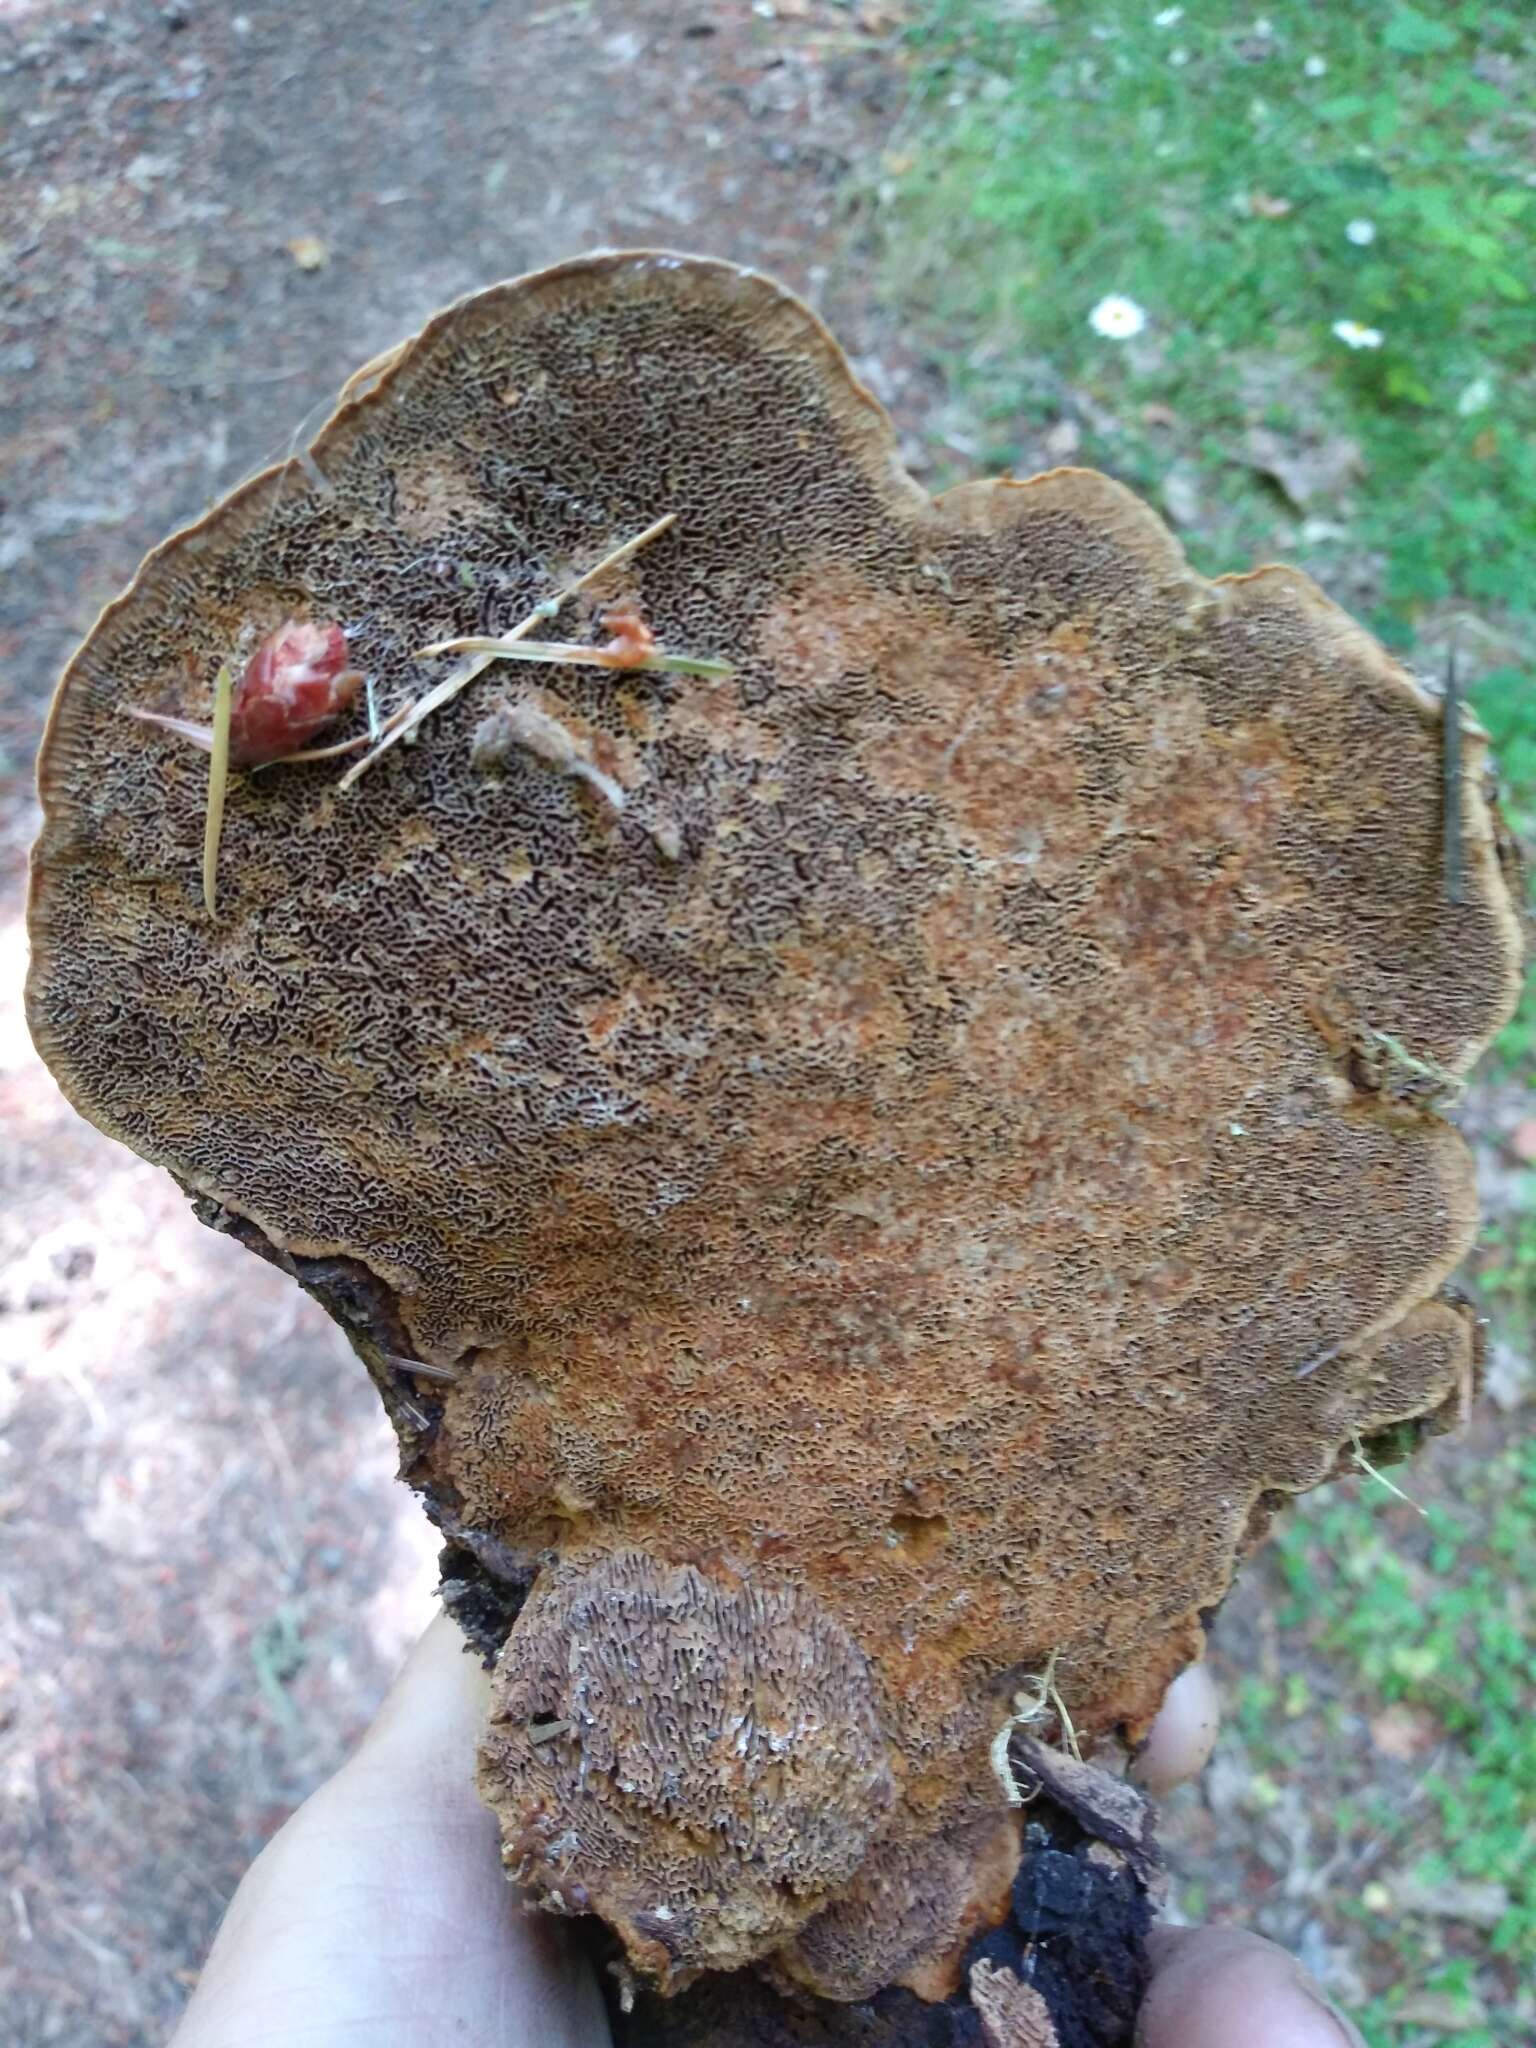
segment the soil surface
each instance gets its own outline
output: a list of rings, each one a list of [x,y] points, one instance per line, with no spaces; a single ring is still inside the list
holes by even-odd
[[[429,1609],[434,1547],[418,1508],[393,1479],[394,1450],[374,1393],[335,1329],[287,1280],[197,1224],[171,1182],[75,1118],[32,1052],[20,1014],[24,853],[36,827],[30,768],[56,672],[148,548],[317,425],[347,374],[462,292],[598,245],[654,245],[717,254],[771,269],[819,306],[915,439],[924,383],[899,342],[870,311],[845,194],[905,98],[886,17],[845,7],[481,0],[267,0],[234,7],[0,0],[0,773],[0,1205],[0,1507],[6,1563],[0,1606],[0,1997],[8,2041],[119,2048],[160,2041],[181,2008],[228,1894],[255,1850],[353,1743]]]

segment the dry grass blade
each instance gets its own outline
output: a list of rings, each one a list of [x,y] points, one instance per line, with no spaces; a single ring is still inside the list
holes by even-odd
[[[630,671],[664,671],[721,679],[734,675],[734,666],[721,660],[677,654],[660,649],[643,657],[614,655],[603,648],[571,643],[542,642],[524,639],[473,637],[438,643],[419,651],[423,656],[454,652],[487,656],[491,658],[591,666]]]
[[[1428,1511],[1381,1472],[1367,1457],[1361,1438],[1358,1433],[1352,1439],[1352,1452],[1357,1469],[1363,1474],[1373,1480],[1396,1498],[1412,1508],[1417,1513],[1427,1519]]]
[[[229,748],[233,690],[232,675],[228,663],[220,666],[215,682],[209,786],[205,826],[203,865],[203,895],[208,916],[212,920],[216,913],[217,866],[229,772]]]
[[[499,655],[482,653],[470,657],[417,701],[406,716],[340,778],[341,791],[351,788],[366,770],[477,677]],[[611,569],[617,567],[675,523],[677,514],[667,512],[533,609],[497,646],[498,651],[506,645],[526,639],[539,625],[556,613],[561,605]]]

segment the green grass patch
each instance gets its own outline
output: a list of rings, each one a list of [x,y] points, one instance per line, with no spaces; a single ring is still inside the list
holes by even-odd
[[[1282,1631],[1304,1631],[1309,1644],[1331,1653],[1365,1713],[1381,1702],[1405,1702],[1431,1714],[1447,1736],[1423,1782],[1427,1816],[1420,1826],[1436,1843],[1413,1872],[1425,1886],[1464,1883],[1502,1886],[1509,1903],[1497,1926],[1470,1940],[1518,1973],[1536,1970],[1536,1666],[1528,1612],[1536,1553],[1536,1441],[1515,1444],[1473,1474],[1454,1512],[1436,1505],[1416,1528],[1379,1488],[1365,1482],[1354,1501],[1323,1494],[1299,1504],[1278,1535],[1277,1548],[1291,1603],[1279,1616]],[[1417,1993],[1470,1991],[1474,1957],[1414,1971],[1420,1948],[1409,1927],[1398,1927],[1405,1971],[1400,1986],[1360,2017],[1370,2039],[1381,2048],[1418,2038],[1413,2025],[1399,2026],[1393,2014]]]
[[[1283,0],[1263,13],[1222,0],[1157,11],[1143,0],[1058,9],[1046,25],[994,0],[938,0],[912,35],[924,121],[886,194],[893,274],[986,344],[989,410],[1030,404],[1029,371],[1008,391],[1007,349],[1041,357],[1132,419],[1146,404],[1168,403],[1218,464],[1254,419],[1255,365],[1276,358],[1306,369],[1328,425],[1359,439],[1367,467],[1358,493],[1359,538],[1387,555],[1378,627],[1404,642],[1425,603],[1450,598],[1532,614],[1531,548],[1536,541],[1536,196],[1529,179],[1536,50],[1530,16],[1513,8],[1459,3],[1420,10],[1383,0],[1330,8]],[[1148,328],[1132,342],[1101,338],[1089,323],[1096,303],[1118,293],[1146,310]],[[1264,422],[1284,430],[1297,411],[1278,376],[1263,408]],[[1333,331],[1344,320],[1381,343],[1353,349]]]

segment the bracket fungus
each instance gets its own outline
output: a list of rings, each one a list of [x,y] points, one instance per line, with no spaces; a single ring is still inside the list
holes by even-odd
[[[783,2038],[840,2040],[825,2011],[871,1999],[969,2016],[939,2040],[1045,2040],[1039,2000],[995,1946],[1028,1871],[1069,1853],[1005,1795],[993,1758],[1070,1725],[1085,1754],[1140,1737],[1270,1514],[1390,1426],[1457,1416],[1473,1375],[1473,1319],[1444,1286],[1475,1231],[1472,1162],[1440,1108],[1515,1003],[1520,937],[1480,730],[1468,719],[1446,782],[1440,703],[1301,574],[1280,567],[1208,582],[1127,489],[1083,469],[925,493],[899,467],[890,426],[815,316],[770,280],[723,263],[642,252],[594,255],[466,298],[356,378],[305,456],[264,472],[153,553],[61,679],[42,754],[29,1013],[39,1047],[81,1113],[178,1177],[210,1220],[296,1273],[347,1327],[400,1433],[403,1471],[450,1542],[464,1618],[497,1661],[479,1779],[531,1900],[605,1922],[649,2028],[724,2041],[716,1971],[750,1972],[728,2006],[830,2000]],[[200,898],[207,764],[175,730],[117,715],[125,707],[206,723],[215,674],[255,637],[302,624],[341,635],[369,694],[341,709],[336,739],[385,737],[343,773],[325,754],[230,780],[216,919]],[[1459,842],[1459,901],[1442,886],[1443,787]],[[493,651],[540,629],[532,662]]]

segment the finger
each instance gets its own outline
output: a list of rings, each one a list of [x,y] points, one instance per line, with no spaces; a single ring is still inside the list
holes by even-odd
[[[362,1767],[396,1775],[401,1793],[419,1805],[443,1798],[466,1811],[479,1811],[473,1792],[474,1755],[490,1699],[489,1679],[475,1654],[468,1652],[461,1631],[445,1613],[439,1613],[416,1643],[347,1768]]]
[[[1219,1727],[1219,1695],[1208,1666],[1200,1661],[1187,1667],[1171,1684],[1146,1743],[1131,1765],[1133,1777],[1157,1798],[1164,1795],[1175,1786],[1198,1774],[1209,1760]]]
[[[1357,2028],[1337,2010],[1295,1959],[1273,1944],[1244,1930],[1224,1928],[1160,1930],[1153,1936],[1154,1977],[1137,2019],[1136,2048],[1230,2048],[1239,2041],[1246,2048],[1366,2048]]]

